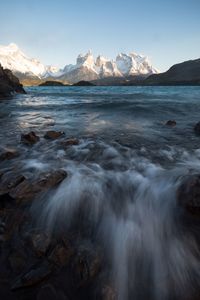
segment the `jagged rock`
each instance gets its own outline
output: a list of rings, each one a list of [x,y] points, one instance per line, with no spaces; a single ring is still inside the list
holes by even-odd
[[[187,211],[193,214],[198,215],[200,216],[200,175],[194,175],[190,176],[187,176],[179,187],[177,191],[177,200],[178,204],[182,207]]]
[[[67,139],[63,141],[62,140],[62,145],[66,147],[74,145],[79,145],[79,140],[76,138],[69,138],[71,139]]]
[[[194,126],[194,130],[196,134],[200,135],[200,122],[199,122]]]
[[[19,81],[17,77],[13,75],[11,71],[7,69],[3,69],[1,65],[0,66],[0,95],[1,97],[5,97],[9,96],[13,93],[26,93]]]
[[[44,136],[45,139],[55,140],[55,139],[59,138],[64,135],[64,132],[58,131],[47,131],[45,135]]]
[[[53,172],[49,172],[47,173],[41,174],[40,178],[32,179],[27,179],[25,180],[9,193],[10,196],[18,201],[29,200],[33,199],[38,193],[42,192],[54,187],[60,183],[67,176],[67,172],[61,169],[60,169]]]
[[[36,135],[35,132],[32,131],[27,134],[22,134],[21,137],[21,142],[27,145],[32,145],[36,143],[40,140],[39,136]]]
[[[16,280],[12,286],[11,289],[12,291],[19,289],[32,286],[35,285],[39,283],[48,277],[49,277],[53,270],[52,265],[47,261],[42,261],[42,264],[41,262],[33,266],[32,267],[30,270],[23,274],[18,278]]]
[[[10,160],[19,156],[19,152],[15,149],[10,148],[7,148],[3,149],[0,153],[0,160]]]
[[[173,127],[176,126],[176,121],[174,120],[168,120],[165,125]]]
[[[84,286],[91,282],[96,276],[99,273],[101,265],[101,257],[98,251],[95,251],[95,250],[92,245],[90,247],[86,247],[82,246],[80,247],[76,256],[73,264],[73,268],[75,276],[75,279],[76,285],[80,286]]]
[[[74,251],[70,245],[68,245],[67,249],[66,247],[60,244],[56,246],[51,253],[48,258],[49,261],[60,267],[64,266],[68,264],[70,259],[74,252]]]

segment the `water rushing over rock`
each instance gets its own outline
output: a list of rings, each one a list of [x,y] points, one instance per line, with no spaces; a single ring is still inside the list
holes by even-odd
[[[0,234],[2,270],[0,276],[10,282],[9,288],[0,283],[0,295],[9,295],[8,288],[14,289],[10,299],[14,299],[18,295],[23,299],[36,299],[45,293],[71,299],[124,300],[140,299],[157,300],[198,300],[200,289],[200,238],[199,234],[200,224],[199,213],[193,213],[198,209],[200,161],[199,140],[193,129],[198,120],[197,109],[200,105],[198,101],[198,88],[190,89],[192,105],[186,104],[185,93],[190,93],[183,88],[169,88],[168,94],[165,88],[144,89],[142,97],[137,88],[94,89],[87,94],[87,88],[81,88],[77,91],[67,90],[58,92],[58,88],[43,90],[31,90],[32,94],[17,98],[12,104],[3,102],[1,122],[5,124],[5,138],[1,140],[3,149],[14,148],[17,154],[1,160],[0,179]],[[31,146],[20,142],[20,135],[32,131],[40,138]],[[44,138],[53,122],[56,132],[66,132],[55,139]],[[177,120],[176,126],[165,126],[167,120]],[[156,120],[154,110],[164,112]],[[11,112],[6,123],[7,111]],[[193,116],[190,121],[185,115]],[[174,97],[174,103],[167,97]],[[57,116],[53,113],[56,106]]]

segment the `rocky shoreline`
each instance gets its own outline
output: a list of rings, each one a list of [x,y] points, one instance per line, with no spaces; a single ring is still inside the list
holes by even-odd
[[[112,300],[118,299],[113,283],[109,281],[108,271],[110,267],[101,244],[95,238],[91,232],[90,224],[83,220],[81,207],[70,228],[66,229],[65,224],[57,224],[52,232],[36,226],[35,217],[31,209],[34,203],[39,202],[44,196],[48,197],[60,184],[70,176],[67,171],[61,168],[41,173],[37,175],[33,174],[28,177],[15,168],[11,166],[0,170],[0,260],[1,264],[0,275],[0,295],[2,299],[38,300],[47,299],[62,300],[73,299],[81,299]],[[198,225],[200,213],[200,183],[199,174],[184,177],[177,190],[177,209],[185,223],[185,218]],[[43,138],[49,142],[58,140],[63,149],[79,145],[79,140],[75,138],[66,138],[64,132],[52,131],[46,132]],[[30,148],[39,143],[40,137],[34,132],[30,132],[21,135],[21,143]],[[1,162],[14,159],[21,154],[15,149],[4,149],[0,155]],[[176,125],[175,120],[170,120],[165,124],[172,127]],[[198,134],[198,124],[194,128]],[[191,296],[191,300],[196,299]]]

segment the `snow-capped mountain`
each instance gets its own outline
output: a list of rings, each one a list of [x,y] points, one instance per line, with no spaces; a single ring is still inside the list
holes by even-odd
[[[50,76],[59,76],[63,73],[57,68],[52,66],[46,66],[44,65],[40,62],[38,60],[27,57],[19,48],[16,44],[12,43],[7,46],[0,46],[0,62],[3,67],[9,69],[15,73],[30,76],[35,76],[41,78],[47,77]]]
[[[62,70],[52,66],[46,66],[37,60],[27,56],[20,50],[18,46],[13,43],[7,46],[0,46],[0,64],[5,68],[12,70],[19,78],[34,77],[41,79],[49,77],[67,81],[71,83],[77,82],[81,80],[91,81],[92,80],[101,79],[111,77],[115,78],[116,77],[141,76],[147,76],[158,72],[151,64],[147,57],[133,53],[127,54],[122,53],[118,55],[115,60],[108,59],[102,56],[94,57],[91,51],[89,51],[84,55],[81,54],[77,57],[76,64],[66,65]]]

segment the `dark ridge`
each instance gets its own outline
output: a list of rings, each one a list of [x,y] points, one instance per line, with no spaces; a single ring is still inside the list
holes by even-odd
[[[46,81],[38,85],[41,86],[64,86],[66,85],[59,81]]]
[[[78,82],[73,84],[73,86],[94,86],[96,85],[88,81],[80,81]]]

